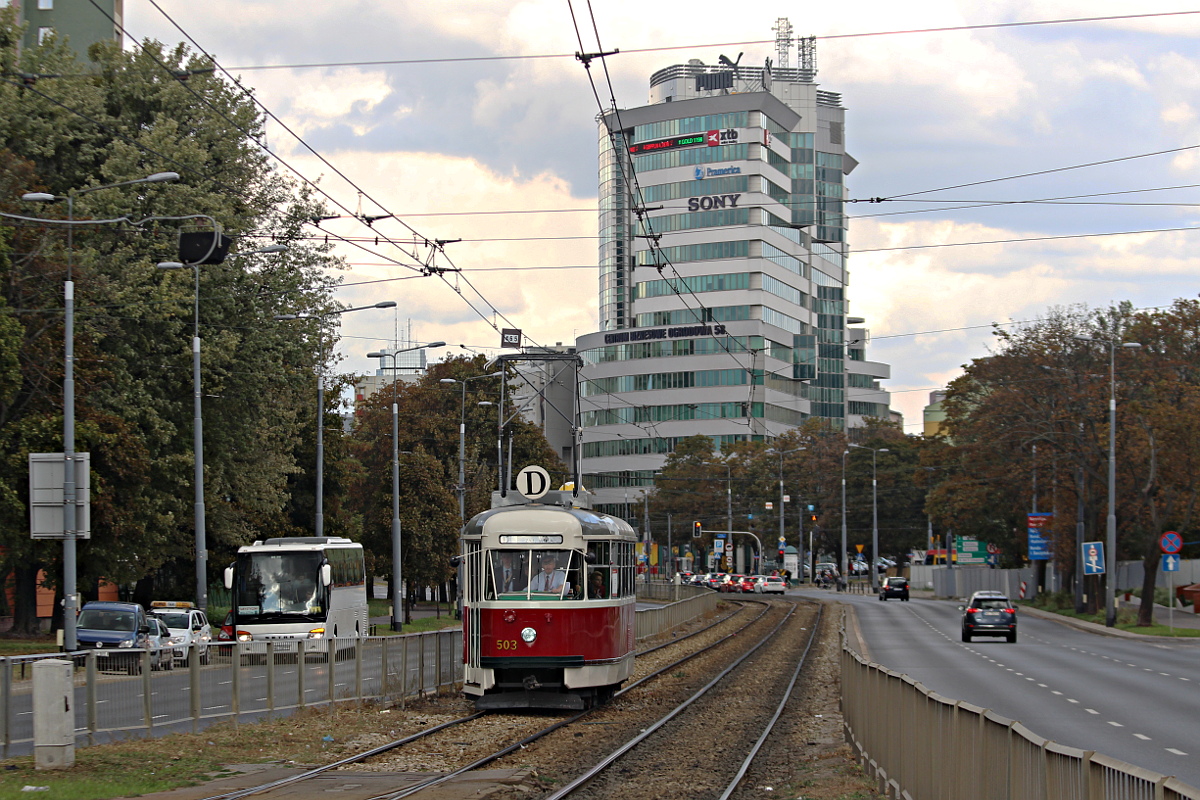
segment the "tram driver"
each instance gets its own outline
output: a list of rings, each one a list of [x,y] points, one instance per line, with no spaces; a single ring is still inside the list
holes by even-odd
[[[551,592],[560,593],[565,589],[569,592],[570,588],[566,581],[565,572],[557,568],[559,555],[557,551],[542,551],[538,556],[541,568],[537,575],[535,575],[530,584],[530,590],[536,592]]]

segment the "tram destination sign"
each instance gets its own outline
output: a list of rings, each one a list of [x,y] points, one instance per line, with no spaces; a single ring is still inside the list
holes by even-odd
[[[648,329],[640,329],[617,332],[606,335],[604,341],[605,345],[622,343],[705,336],[722,336],[727,334],[725,325],[693,325],[664,328]]]

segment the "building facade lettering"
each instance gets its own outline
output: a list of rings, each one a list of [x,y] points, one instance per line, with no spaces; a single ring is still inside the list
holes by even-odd
[[[726,334],[726,329],[724,325],[699,325],[652,329],[624,331],[605,335],[605,344],[618,344],[627,342],[648,341],[664,339],[685,338],[701,336],[721,336]]]

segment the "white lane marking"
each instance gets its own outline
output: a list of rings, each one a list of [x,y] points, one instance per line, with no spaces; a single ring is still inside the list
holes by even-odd
[[[1030,677],[1025,677],[1025,680],[1030,681],[1034,681],[1034,679]]]
[[[231,681],[222,681],[217,685],[229,685],[233,682]]]
[[[1107,724],[1108,724],[1115,727],[1124,727],[1123,724],[1113,721],[1108,721]]]
[[[212,710],[228,708],[228,705],[217,705],[215,706],[211,706],[203,707],[207,710]]]
[[[1142,734],[1135,733],[1133,736],[1142,740],[1147,741],[1151,740],[1151,737]]]
[[[1060,691],[1054,690],[1052,690],[1052,694],[1059,696],[1061,696],[1064,694]]]
[[[1036,684],[1041,688],[1048,688],[1046,684],[1040,683]]]
[[[1067,701],[1074,704],[1079,704],[1077,703],[1081,702],[1075,699],[1067,698]]]
[[[1177,755],[1185,756],[1188,755],[1187,753],[1174,748],[1165,748],[1167,751]]]
[[[1101,713],[1096,710],[1089,708],[1084,709],[1089,713],[1095,715],[1099,715],[1097,714]]]
[[[1162,676],[1166,676],[1168,677],[1171,675],[1168,673],[1162,672],[1158,673]]]

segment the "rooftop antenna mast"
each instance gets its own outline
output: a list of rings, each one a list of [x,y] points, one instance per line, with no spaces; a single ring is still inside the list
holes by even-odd
[[[776,35],[777,68],[787,69],[790,65],[790,51],[793,44],[793,36],[794,30],[788,18],[777,18],[773,30]]]
[[[814,76],[817,70],[816,57],[816,35],[807,37],[797,37],[798,55],[798,65],[799,69],[807,71]]]

